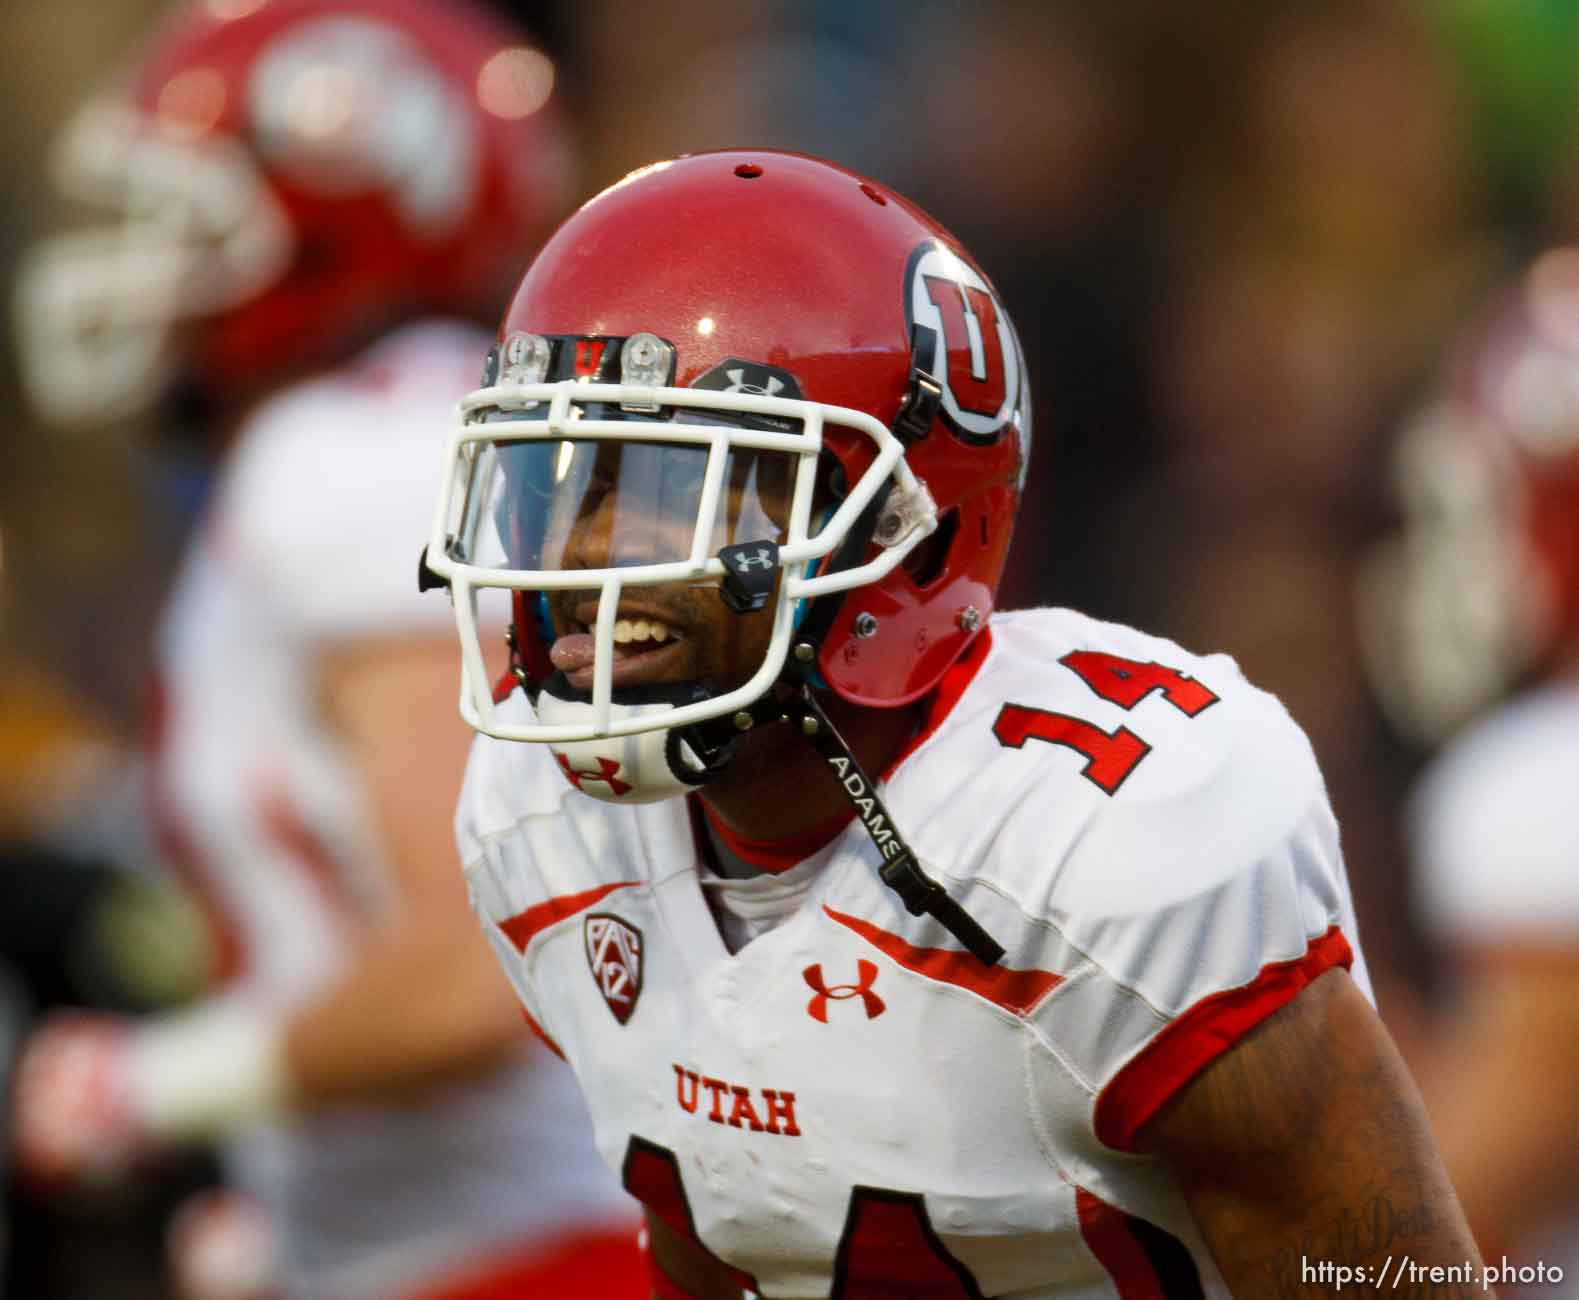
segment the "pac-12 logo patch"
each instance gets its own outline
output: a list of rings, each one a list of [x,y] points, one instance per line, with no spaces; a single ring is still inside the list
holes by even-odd
[[[584,945],[591,972],[612,1014],[621,1025],[626,1024],[633,1012],[641,991],[643,938],[640,930],[613,914],[593,913],[584,919]]]
[[[968,441],[993,442],[1022,408],[1023,364],[1018,340],[1008,317],[990,285],[978,271],[940,242],[930,241],[919,246],[910,257],[907,270],[906,309],[908,323],[931,328],[937,345],[929,367],[942,387],[942,411],[949,425]]]

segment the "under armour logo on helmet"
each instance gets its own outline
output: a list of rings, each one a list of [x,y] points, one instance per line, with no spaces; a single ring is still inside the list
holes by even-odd
[[[816,994],[807,1005],[808,1014],[821,1023],[828,1024],[827,1005],[830,1000],[842,1000],[861,997],[868,1020],[874,1019],[886,1010],[886,1003],[871,990],[879,972],[876,964],[866,959],[857,959],[858,983],[827,986],[820,963],[815,963],[803,969],[803,978]]]
[[[618,761],[600,756],[596,760],[599,766],[599,772],[579,771],[571,767],[569,759],[561,752],[554,754],[567,779],[579,790],[584,791],[583,781],[594,781],[606,784],[613,795],[622,797],[634,788],[629,784],[616,778],[621,766]]]
[[[741,571],[748,571],[758,568],[771,571],[777,564],[772,550],[766,547],[760,547],[753,552],[735,554],[731,559],[731,563],[734,568]]]
[[[776,375],[765,374],[766,384],[752,383],[747,381],[746,376],[747,372],[742,366],[726,369],[725,375],[732,382],[721,391],[732,393],[742,392],[773,397],[785,388],[785,382]]]

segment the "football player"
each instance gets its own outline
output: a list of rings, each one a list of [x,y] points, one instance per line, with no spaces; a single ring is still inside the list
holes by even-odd
[[[1570,809],[1579,781],[1579,251],[1568,247],[1539,257],[1459,343],[1435,392],[1401,440],[1398,468],[1407,528],[1372,564],[1363,595],[1377,694],[1406,732],[1427,743],[1453,737],[1425,772],[1413,802],[1414,850],[1425,923],[1453,967],[1454,1006],[1420,1072],[1442,1148],[1487,1253],[1509,1252],[1515,1264],[1579,1267],[1574,1229],[1579,1220],[1579,1160],[1571,1136],[1579,1127],[1579,848]]]
[[[462,712],[479,731],[457,817],[472,904],[535,1025],[577,1070],[604,1157],[646,1206],[655,1295],[701,1297],[1328,1295],[1401,1259],[1466,1266],[1476,1251],[1426,1128],[1418,1096],[1371,1004],[1333,818],[1309,745],[1279,703],[1243,680],[1233,662],[1061,609],[995,614],[994,601],[1032,443],[1025,357],[994,287],[948,232],[887,187],[806,156],[746,150],[681,157],[637,171],[583,206],[546,245],[522,280],[478,390],[465,399],[421,580],[448,585],[463,645]],[[491,688],[476,613],[503,590],[515,607],[511,671]]]
[[[325,1300],[627,1293],[639,1274],[634,1206],[598,1162],[572,1075],[534,1042],[474,925],[455,875],[450,821],[470,733],[454,717],[455,648],[446,622],[411,590],[411,536],[426,527],[444,414],[472,382],[488,337],[466,320],[510,281],[563,199],[565,158],[548,57],[475,4],[433,0],[214,0],[176,11],[67,131],[58,160],[62,184],[110,215],[99,227],[61,235],[34,250],[18,288],[29,390],[46,415],[81,427],[116,419],[177,392],[232,449],[162,620],[157,649],[156,808],[167,852],[204,887],[232,982],[186,1013],[138,1023],[82,1017],[47,1024],[31,1042],[18,1075],[16,1141],[28,1171],[56,1179],[115,1172],[158,1144],[222,1135],[231,1178],[262,1203],[281,1242],[280,1295]],[[195,1215],[180,1239],[228,1216]]]

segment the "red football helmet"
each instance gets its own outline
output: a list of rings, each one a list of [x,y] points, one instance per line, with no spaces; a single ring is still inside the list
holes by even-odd
[[[1362,583],[1362,631],[1381,702],[1405,730],[1424,741],[1437,741],[1529,675],[1579,650],[1579,249],[1558,249],[1543,255],[1456,348],[1441,385],[1401,439],[1397,478],[1407,524],[1402,537],[1379,550]]]
[[[204,0],[171,13],[109,91],[83,108],[64,133],[53,162],[65,194],[113,214],[114,222],[45,240],[24,261],[17,291],[24,378],[40,412],[58,424],[76,425],[148,405],[177,375],[218,397],[241,395],[308,367],[334,361],[401,317],[416,313],[497,310],[497,286],[511,277],[567,198],[566,151],[551,100],[554,67],[522,34],[464,0]]]
[[[1005,560],[1031,439],[1028,387],[1018,338],[991,284],[948,232],[902,197],[827,161],[772,151],[733,150],[683,157],[639,170],[595,197],[560,228],[527,271],[505,319],[483,388],[466,399],[427,562],[451,586],[467,662],[462,707],[468,722],[492,735],[554,743],[572,771],[640,771],[633,748],[607,739],[677,728],[749,707],[772,689],[792,652],[841,698],[868,707],[900,706],[931,691],[987,621]],[[734,608],[773,607],[772,648],[746,684],[657,701],[615,688],[609,670],[622,591],[675,582],[717,582]],[[477,633],[476,590],[487,586],[515,589],[519,673],[539,698],[534,719],[507,721],[492,702]],[[599,592],[596,618],[587,617],[596,679],[578,693],[555,686],[546,646],[558,633],[539,618],[540,592],[570,588]],[[589,567],[567,547],[567,524],[602,479],[627,511],[614,521],[603,563]],[[676,526],[659,537],[648,520],[659,514]]]

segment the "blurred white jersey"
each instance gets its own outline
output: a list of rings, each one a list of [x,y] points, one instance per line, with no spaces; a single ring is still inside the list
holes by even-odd
[[[623,808],[576,795],[542,746],[478,740],[457,820],[472,901],[531,1016],[568,1057],[588,1095],[601,1154],[653,1211],[738,1271],[740,1284],[769,1297],[1089,1297],[1227,1294],[1179,1192],[1157,1161],[1134,1152],[1137,1131],[1204,1066],[1331,966],[1349,967],[1368,994],[1334,819],[1309,743],[1276,700],[1249,685],[1227,656],[1197,657],[1166,641],[1057,608],[1000,616],[939,687],[922,731],[888,776],[884,797],[893,819],[930,873],[1007,949],[1001,964],[985,968],[930,917],[912,917],[878,878],[879,849],[857,822],[833,841],[799,908],[731,954],[698,883],[704,878],[686,800]]]
[[[1427,769],[1416,791],[1411,810],[1418,892],[1429,933],[1446,947],[1463,952],[1476,948],[1530,945],[1539,950],[1566,949],[1579,954],[1579,814],[1574,805],[1579,786],[1579,683],[1569,678],[1520,695],[1461,736]],[[1551,1227],[1550,1238],[1518,1243],[1519,1259],[1561,1265],[1570,1278],[1579,1277],[1579,1208],[1577,1204],[1565,1222]]]
[[[234,983],[225,996],[252,999],[277,1013],[317,993],[346,965],[365,926],[394,901],[356,775],[319,719],[315,658],[326,643],[412,636],[453,637],[452,615],[442,597],[421,597],[415,579],[453,397],[471,386],[491,340],[467,326],[437,321],[399,331],[342,372],[299,386],[265,405],[242,431],[213,505],[190,549],[160,630],[156,797],[166,840],[212,907]],[[584,1108],[568,1069],[527,1040],[518,1059],[481,1077],[386,1104],[345,1104],[312,1111],[242,1136],[227,1153],[234,1178],[264,1201],[281,1233],[290,1295],[385,1300],[476,1262],[487,1248],[519,1249],[535,1238],[629,1217],[629,1202],[595,1157]]]
[[[1453,943],[1552,942],[1579,947],[1579,815],[1573,804],[1579,788],[1579,683],[1569,682],[1536,689],[1515,699],[1453,743],[1424,774],[1413,803],[1415,855],[1421,866],[1419,889],[1427,922],[1434,934]]]

